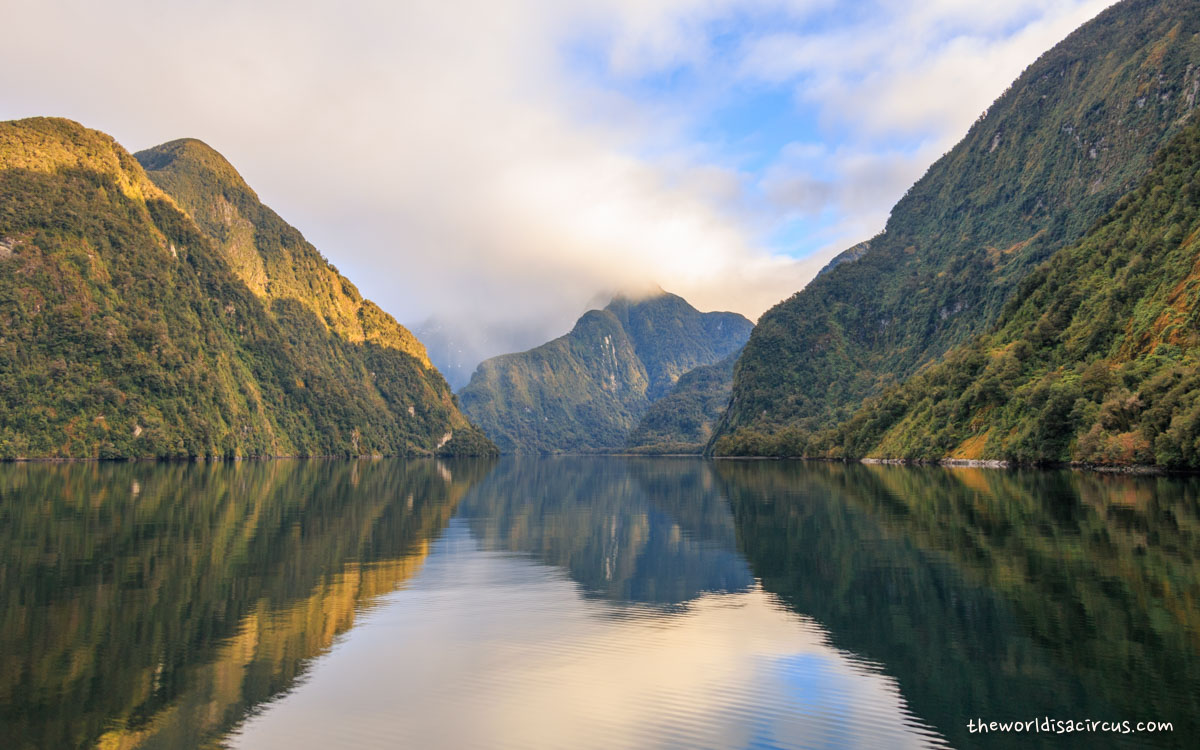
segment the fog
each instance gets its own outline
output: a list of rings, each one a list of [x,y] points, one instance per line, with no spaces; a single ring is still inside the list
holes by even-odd
[[[4,11],[10,33],[0,51],[0,118],[60,114],[109,133],[132,151],[180,137],[199,137],[229,158],[264,201],[300,230],[370,298],[411,327],[434,319],[470,360],[532,345],[567,331],[577,316],[612,291],[658,284],[704,310],[731,309],[753,318],[797,290],[836,252],[881,230],[891,205],[1029,62],[1105,5],[1101,0],[1017,1],[989,9],[961,0],[920,4],[697,0],[373,2],[7,2]],[[796,128],[763,147],[753,113],[728,114],[757,92],[769,92],[792,105]]]

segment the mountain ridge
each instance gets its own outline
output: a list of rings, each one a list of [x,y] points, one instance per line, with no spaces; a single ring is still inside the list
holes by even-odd
[[[834,455],[936,460],[951,458],[1106,465],[1149,465],[1176,469],[1200,466],[1200,149],[1200,121],[1196,118],[1157,154],[1154,167],[1137,189],[1126,196],[1079,242],[1056,253],[1025,280],[992,331],[950,350],[944,359],[867,404],[834,431],[814,439],[810,451]]]
[[[480,364],[467,386],[458,392],[463,409],[503,451],[554,453],[614,452],[623,450],[629,434],[652,402],[669,393],[681,376],[695,368],[723,359],[742,345],[754,324],[736,313],[719,312],[701,313],[680,297],[664,292],[647,296],[617,295],[603,310],[588,310],[568,334],[527,351],[494,357]]]
[[[225,255],[176,201],[152,182],[139,163],[110,137],[59,117],[0,123],[0,423],[0,458],[156,458],[382,454],[485,453],[495,449],[460,413],[445,381],[412,354],[371,342],[353,343],[335,334],[301,299],[257,297],[226,261]]]
[[[900,382],[959,343],[989,327],[1021,281],[1045,258],[1082,236],[1148,169],[1152,154],[1176,132],[1196,106],[1200,84],[1200,4],[1194,0],[1126,0],[1107,9],[1036,60],[976,122],[962,141],[936,162],[893,208],[886,228],[859,258],[830,267],[804,288],[763,315],[735,369],[733,396],[708,450],[718,455],[790,455],[812,434],[848,418],[862,400]]]
[[[741,348],[714,364],[698,366],[681,375],[670,391],[651,403],[629,434],[625,448],[629,453],[659,455],[701,455],[731,398],[734,366],[741,353]]]
[[[255,294],[266,299],[298,299],[322,319],[329,330],[354,343],[370,342],[404,351],[419,360],[426,369],[433,368],[424,346],[412,334],[371,301],[363,298],[354,284],[344,277],[296,230],[262,202],[229,161],[201,140],[185,137],[134,154],[151,181],[173,197],[223,250],[232,268]]]

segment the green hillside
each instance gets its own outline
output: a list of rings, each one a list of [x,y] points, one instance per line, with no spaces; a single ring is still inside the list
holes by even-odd
[[[1199,120],[1186,127],[1158,156],[1155,166],[1137,190],[1126,196],[1082,241],[1059,252],[1027,278],[1003,315],[995,332],[953,349],[943,361],[868,404],[840,429],[813,442],[810,450],[849,455],[939,459],[946,457],[1116,464],[1143,463],[1179,468],[1200,466],[1200,137]]]
[[[683,373],[726,357],[744,344],[753,324],[738,314],[721,312],[701,313],[678,296],[661,293],[642,299],[617,297],[603,310],[588,311],[568,334],[527,352],[500,356],[483,362],[459,395],[463,410],[505,452],[605,452],[623,449],[628,435],[651,402],[670,391]]]
[[[669,393],[651,404],[629,435],[626,446],[628,452],[654,454],[700,454],[709,440],[730,399],[735,362],[740,354],[740,350],[715,363],[697,367],[682,375]]]
[[[410,354],[427,369],[432,367],[424,347],[411,333],[369,300],[364,300],[354,285],[342,275],[295,229],[264,204],[224,157],[201,141],[183,138],[135,154],[151,181],[174,199],[216,243],[232,269],[257,296],[269,301],[294,300],[313,312],[332,333],[347,341],[358,343],[369,342]]]
[[[716,454],[796,454],[813,434],[849,417],[865,397],[877,394],[992,325],[1022,280],[1055,251],[1076,241],[1147,172],[1152,155],[1181,127],[1200,96],[1200,0],[1126,0],[1101,13],[1031,65],[952,150],[934,164],[894,208],[886,228],[858,258],[839,263],[761,318],[736,368],[731,405],[711,446]]]
[[[356,341],[318,314],[329,306],[297,291],[257,296],[205,231],[179,206],[190,202],[202,216],[205,208],[199,189],[176,201],[151,181],[136,160],[109,137],[62,119],[37,118],[0,124],[0,448],[1,458],[221,457],[283,455],[427,454],[435,451],[484,452],[491,447],[458,410],[445,382],[385,320],[361,328],[382,333]],[[285,223],[272,226],[282,237]]]

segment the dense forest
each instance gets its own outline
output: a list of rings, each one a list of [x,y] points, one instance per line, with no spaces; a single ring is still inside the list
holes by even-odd
[[[1083,240],[1061,251],[1027,277],[1004,312],[996,330],[952,350],[943,361],[869,403],[838,429],[815,437],[803,452],[833,455],[938,459],[946,457],[1115,464],[1154,464],[1176,468],[1200,466],[1200,228],[1200,120],[1189,125],[1159,155],[1153,169],[1138,189],[1123,198]]]
[[[1126,0],[1103,12],[1033,63],[975,124],[964,139],[931,167],[894,208],[884,232],[848,255],[760,319],[735,369],[732,401],[709,448],[718,455],[799,455],[814,434],[849,418],[865,399],[901,382],[954,347],[990,329],[1024,280],[1055,252],[1078,241],[1149,169],[1153,155],[1180,129],[1196,106],[1200,80],[1200,4],[1197,0]]]
[[[298,292],[257,295],[237,273],[218,243],[110,137],[63,119],[38,118],[0,124],[0,415],[0,458],[239,457],[243,456],[477,453],[495,449],[461,414],[445,382],[391,321],[366,302],[359,305],[361,338],[319,314],[329,305],[311,302]],[[288,238],[282,221],[252,229],[263,254],[287,243],[263,239],[273,233]],[[305,259],[320,272],[324,261],[314,251]],[[357,295],[344,279],[345,298]]]
[[[341,275],[300,233],[264,204],[223,156],[197,139],[182,139],[134,154],[152,182],[172,197],[219,247],[231,268],[256,295],[269,301],[284,300],[297,302],[315,314],[334,335],[354,343],[369,342],[408,353],[428,369],[431,365],[424,346],[406,329],[369,300],[364,299],[350,280]]]
[[[658,455],[671,454],[698,455],[702,453],[729,401],[731,393],[734,367],[741,349],[716,363],[697,367],[683,374],[667,394],[650,404],[627,438],[626,449],[629,453]]]
[[[659,291],[647,297],[617,296],[604,309],[587,311],[568,334],[529,351],[495,357],[482,363],[459,395],[464,411],[504,452],[569,453],[619,452],[625,449],[630,435],[652,403],[672,393],[688,371],[723,360],[742,347],[753,325],[741,315],[724,312],[701,313],[678,296]],[[713,409],[692,399],[703,395],[691,389],[674,400],[683,408]],[[701,442],[699,425],[690,433],[672,437],[671,444],[689,440],[697,453]]]

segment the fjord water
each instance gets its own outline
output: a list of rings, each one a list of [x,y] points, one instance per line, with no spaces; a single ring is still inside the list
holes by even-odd
[[[1200,726],[1200,481],[1188,478],[1132,478],[1083,473],[620,458],[504,459],[500,461],[287,461],[217,464],[0,464],[0,745],[7,748],[644,747],[1191,747]],[[966,722],[1042,719],[1173,722],[1173,731],[1155,734],[971,734]]]

